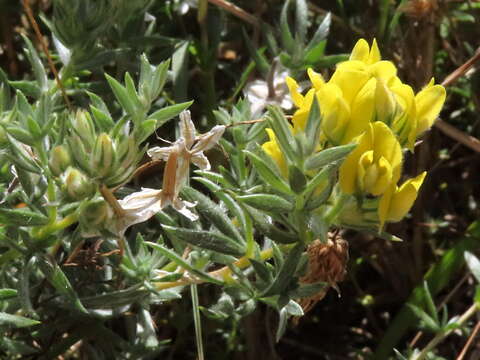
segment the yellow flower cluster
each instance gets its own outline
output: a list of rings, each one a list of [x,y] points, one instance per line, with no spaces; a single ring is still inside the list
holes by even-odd
[[[402,168],[402,147],[412,151],[417,138],[432,126],[442,107],[446,96],[445,89],[440,85],[435,85],[433,79],[422,90],[415,94],[412,88],[398,79],[396,66],[390,61],[383,61],[375,39],[371,47],[363,38],[356,43],[348,60],[339,64],[328,82],[322,76],[311,69],[307,70],[312,86],[303,96],[297,83],[292,77],[286,79],[293,101],[297,108],[292,118],[294,134],[305,130],[306,124],[313,101],[316,96],[319,104],[322,118],[321,141],[325,146],[335,146],[358,142],[357,147],[345,160],[340,169],[339,178],[341,190],[347,194],[369,194],[379,198],[378,215],[381,228],[388,221],[398,221],[405,216],[413,204],[425,176],[425,172],[397,187]],[[275,160],[284,173],[286,169],[286,163],[273,134],[269,129],[270,141],[263,145],[264,150]]]
[[[351,143],[355,138],[367,130],[369,124],[376,121],[381,121],[387,124],[396,135],[401,145],[412,149],[416,138],[431,127],[445,100],[445,89],[440,85],[434,85],[434,79],[416,95],[411,87],[401,82],[397,75],[397,70],[394,64],[389,61],[382,60],[376,41],[374,39],[371,49],[365,40],[361,39],[356,44],[348,60],[339,64],[329,81],[325,82],[321,75],[308,68],[308,75],[313,86],[304,97],[299,91],[299,86],[295,80],[290,77],[286,80],[294,102],[298,108],[292,119],[295,132],[303,130],[315,95],[320,105],[322,116],[322,129],[326,140],[333,145],[339,145]]]
[[[426,171],[416,177],[408,180],[398,188],[397,183],[401,176],[402,158],[402,149],[394,134],[385,123],[378,121],[369,124],[367,129],[358,139],[358,145],[347,157],[340,168],[339,175],[340,187],[345,194],[370,194],[374,196],[381,196],[378,208],[378,215],[381,229],[386,221],[393,222],[400,221],[408,212],[412,206],[425,177]]]

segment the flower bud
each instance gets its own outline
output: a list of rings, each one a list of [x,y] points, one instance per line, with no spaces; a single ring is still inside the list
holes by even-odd
[[[69,153],[67,149],[62,145],[54,147],[50,154],[49,166],[51,171],[54,175],[58,176],[68,168],[71,164],[71,158]]]
[[[426,176],[426,172],[422,172],[421,174],[404,182],[399,188],[393,183],[380,199],[378,210],[380,225],[381,230],[386,222],[398,222],[406,215],[413,205],[418,195],[421,186]]]
[[[76,114],[72,122],[72,125],[75,132],[81,139],[87,150],[90,151],[93,146],[95,139],[96,134],[94,125],[89,113],[85,111],[79,110]]]
[[[417,119],[418,123],[416,131],[417,133],[417,137],[430,128],[438,116],[446,98],[446,92],[444,87],[440,85],[434,85],[434,80],[433,78],[425,88],[424,88],[416,95],[415,100],[417,111]]]
[[[117,153],[120,157],[120,163],[122,168],[126,168],[133,164],[134,161],[139,158],[139,148],[133,136],[128,138],[121,142]]]
[[[101,133],[97,138],[94,148],[93,153],[92,162],[93,166],[92,167],[94,172],[96,176],[100,177],[104,177],[108,175],[113,169],[115,161],[115,154],[114,145],[109,135],[105,133]]]
[[[69,167],[62,175],[66,192],[71,199],[80,200],[90,196],[95,192],[95,184],[90,181],[87,176],[77,169]]]
[[[398,138],[401,145],[408,147],[412,152],[415,143],[417,126],[416,111],[415,97],[413,89],[409,85],[403,84],[397,84],[390,88],[394,94],[396,98],[397,107],[395,115],[390,127]]]
[[[90,164],[91,154],[91,150],[88,152],[86,148],[80,137],[76,135],[70,136],[67,140],[68,149],[70,154],[72,158],[72,163],[77,167],[86,173],[90,175],[91,173]]]
[[[347,131],[351,114],[349,105],[344,97],[341,89],[337,85],[329,83],[322,87],[317,93],[323,118],[322,127],[325,134],[329,141],[336,145],[344,143],[344,137]]]
[[[270,140],[262,145],[262,148],[265,152],[268,155],[272,158],[279,168],[281,173],[284,177],[288,177],[288,165],[286,161],[285,157],[280,148],[277,141],[275,134],[272,129],[268,128],[266,130]]]
[[[344,193],[351,194],[355,193],[360,194],[365,193],[377,196],[384,193],[390,184],[396,184],[400,176],[402,159],[402,153],[400,145],[394,134],[387,125],[379,121],[369,125],[368,130],[359,138],[357,147],[350,153],[340,167],[339,176],[340,187]]]
[[[8,143],[8,139],[7,138],[6,132],[2,126],[0,126],[0,148],[1,148],[5,147]]]
[[[393,93],[388,89],[386,85],[383,80],[376,80],[375,97],[376,120],[381,121],[387,124],[387,125],[391,123],[395,114],[396,106],[396,102]]]
[[[80,212],[79,220],[83,227],[87,228],[91,230],[92,227],[99,227],[99,225],[105,224],[112,216],[113,214],[111,209],[104,199],[98,198],[94,198],[96,199],[89,200],[81,205]]]

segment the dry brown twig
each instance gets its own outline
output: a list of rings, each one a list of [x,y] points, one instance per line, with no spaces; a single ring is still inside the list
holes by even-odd
[[[478,321],[474,329],[470,335],[469,338],[463,348],[461,352],[456,359],[457,360],[463,360],[469,348],[473,342],[473,341],[477,335],[480,329],[480,321]]]
[[[69,110],[73,110],[72,106],[69,100],[64,87],[57,70],[54,64],[42,34],[38,25],[34,17],[33,12],[31,8],[28,0],[22,0],[22,4],[26,13],[27,17],[33,28],[36,36],[38,40],[47,59],[50,69],[54,75],[57,85],[61,91],[62,95],[67,106]]]
[[[446,135],[452,138],[462,144],[477,152],[480,152],[480,140],[461,131],[441,119],[437,119],[434,125],[441,131]],[[474,55],[462,65],[455,70],[449,75],[444,80],[441,85],[446,87],[452,84],[467,72],[476,62],[480,60],[480,48],[478,48]]]
[[[235,16],[239,18],[256,27],[260,27],[260,20],[258,19],[254,16],[237,6],[227,1],[223,0],[208,0],[208,2],[221,8],[229,12]]]

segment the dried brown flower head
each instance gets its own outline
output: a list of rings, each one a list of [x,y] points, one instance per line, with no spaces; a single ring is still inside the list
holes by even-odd
[[[415,19],[419,20],[426,17],[431,14],[438,9],[437,0],[410,0],[402,6],[401,10],[408,16]]]
[[[307,284],[322,282],[329,284],[318,293],[310,297],[302,299],[299,302],[305,313],[312,309],[316,303],[322,299],[326,294],[330,287],[336,288],[336,283],[344,280],[346,273],[346,266],[349,258],[348,249],[348,243],[343,239],[339,237],[335,234],[331,234],[327,242],[323,243],[319,240],[314,241],[307,247],[308,263],[308,267],[307,272],[304,276],[300,278],[300,283]]]

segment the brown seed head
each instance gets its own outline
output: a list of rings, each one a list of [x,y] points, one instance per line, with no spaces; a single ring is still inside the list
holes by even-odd
[[[299,303],[302,307],[305,313],[312,309],[318,301],[322,300],[330,287],[336,288],[336,283],[341,281],[345,278],[346,272],[346,266],[349,258],[348,249],[348,243],[335,235],[331,235],[326,243],[322,243],[319,239],[314,241],[307,247],[308,261],[308,267],[307,272],[304,276],[300,278],[300,283],[305,284],[311,284],[320,282],[324,282],[330,284],[311,297],[300,299]]]
[[[438,9],[437,0],[410,0],[402,6],[401,10],[409,17],[419,20],[431,14]]]
[[[307,248],[308,260],[308,273],[299,280],[303,283],[314,283],[323,281],[332,284],[336,283],[344,279],[346,272],[346,264],[348,260],[348,243],[344,240],[340,238],[334,239],[330,238],[325,244],[318,240],[313,241]]]

